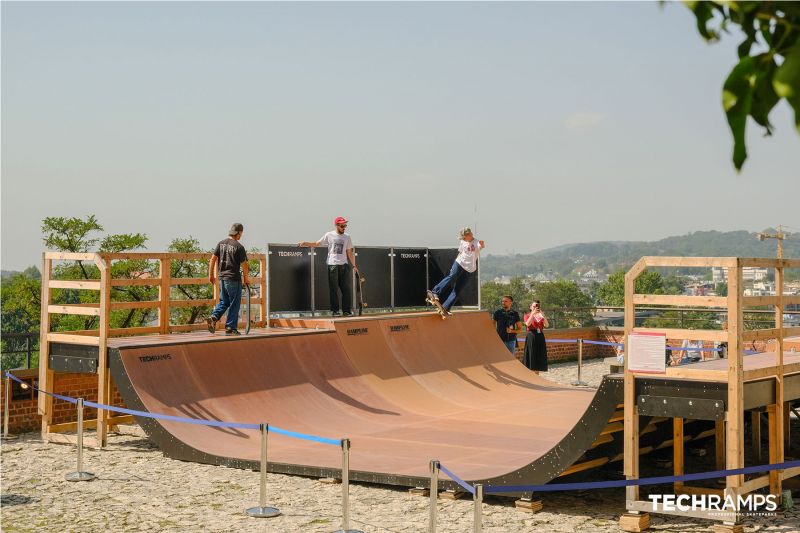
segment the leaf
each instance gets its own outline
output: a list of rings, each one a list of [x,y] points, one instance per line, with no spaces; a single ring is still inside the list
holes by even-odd
[[[698,32],[708,41],[713,41],[718,40],[719,36],[715,31],[708,28],[708,21],[713,18],[713,11],[711,7],[714,4],[704,1],[687,1],[686,5],[695,14]]]
[[[786,99],[795,111],[795,126],[800,133],[800,42],[798,42],[785,54],[783,64],[777,68],[772,81],[773,87],[778,97]]]
[[[773,77],[777,67],[773,55],[764,53],[755,57],[757,66],[755,84],[753,96],[752,106],[750,114],[756,122],[767,130],[766,134],[771,136],[772,128],[768,116],[771,111],[781,98],[776,93],[773,86]]]
[[[740,60],[738,64],[734,67],[725,82],[723,87],[722,102],[730,128],[734,138],[733,162],[736,169],[741,170],[743,164],[747,157],[745,133],[747,117],[750,113],[752,106],[756,73],[756,59],[748,56]]]

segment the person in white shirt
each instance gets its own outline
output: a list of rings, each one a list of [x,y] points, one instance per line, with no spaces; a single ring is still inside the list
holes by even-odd
[[[476,270],[480,252],[485,246],[484,241],[480,240],[476,241],[470,228],[466,227],[460,230],[460,240],[457,257],[452,266],[449,274],[432,289],[426,292],[428,299],[434,299],[438,301],[443,291],[453,284],[452,289],[442,306],[448,312],[455,302],[459,292],[467,282],[469,278]]]
[[[331,311],[334,316],[340,316],[343,311],[344,316],[352,316],[352,278],[351,267],[357,274],[358,270],[356,265],[353,245],[350,235],[345,232],[348,222],[345,218],[340,216],[334,220],[335,230],[327,232],[316,242],[303,241],[297,244],[301,247],[314,247],[326,244],[328,248],[327,264]],[[341,291],[341,307],[340,304],[339,291]]]

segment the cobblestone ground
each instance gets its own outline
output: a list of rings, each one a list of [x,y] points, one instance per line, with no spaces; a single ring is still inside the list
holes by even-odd
[[[269,520],[246,517],[244,510],[259,503],[259,473],[167,459],[144,438],[113,434],[106,450],[86,450],[84,467],[97,475],[95,482],[68,483],[63,475],[75,469],[75,450],[73,446],[43,443],[36,434],[25,434],[19,440],[2,443],[2,532],[96,532],[115,531],[224,532],[332,532],[340,527],[341,485],[326,485],[314,479],[273,474],[268,478],[268,501],[282,510],[283,515]],[[604,490],[544,494],[544,511],[532,515],[515,510],[511,500],[489,498],[483,509],[484,532],[616,532],[624,503],[623,489]],[[406,491],[356,483],[351,486],[351,527],[370,532],[419,532],[428,530],[428,498],[409,495]],[[455,533],[472,532],[473,507],[471,500],[439,500],[439,531]],[[800,531],[800,505],[775,517],[747,521],[746,531]],[[709,532],[710,522],[651,515],[655,531]],[[567,383],[575,378],[575,363],[554,365],[546,377]],[[592,360],[584,368],[583,379],[597,385],[608,366]],[[607,479],[613,472],[598,471],[593,479]]]

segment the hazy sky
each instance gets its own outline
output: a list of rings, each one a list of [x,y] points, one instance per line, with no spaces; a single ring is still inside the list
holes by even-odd
[[[346,215],[355,244],[454,246],[459,226],[476,224],[489,253],[528,252],[565,243],[601,240],[649,240],[704,229],[759,229],[781,223],[800,227],[800,141],[784,102],[772,114],[776,135],[766,140],[751,126],[748,144],[750,158],[740,176],[732,169],[730,136],[720,102],[721,83],[736,60],[738,37],[713,46],[704,43],[686,6],[649,3],[98,3],[2,3],[2,268],[15,270],[40,262],[42,217],[96,215],[109,232],[146,232],[150,250],[162,250],[173,237],[193,235],[209,248],[224,235],[232,221],[244,222],[246,245],[316,239],[329,229],[335,215]]]

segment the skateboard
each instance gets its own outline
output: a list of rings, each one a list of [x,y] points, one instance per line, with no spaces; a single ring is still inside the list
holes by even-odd
[[[444,321],[451,313],[443,308],[439,300],[437,299],[432,291],[427,291],[426,298],[426,302],[433,306]]]
[[[358,316],[362,316],[363,312],[363,308],[368,307],[368,303],[364,301],[363,294],[363,288],[362,284],[366,281],[366,278],[361,274],[361,270],[356,274],[357,278],[357,285],[356,287],[358,299]]]

